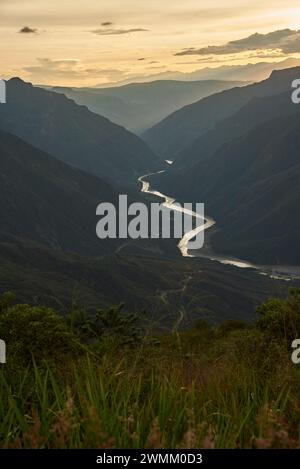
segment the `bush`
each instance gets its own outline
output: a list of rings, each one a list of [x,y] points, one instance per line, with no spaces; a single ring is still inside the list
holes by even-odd
[[[15,299],[15,297],[14,293],[10,292],[4,292],[0,297],[0,313],[7,311],[7,310],[13,303]]]
[[[247,326],[245,322],[241,320],[226,320],[219,326],[217,331],[220,336],[225,336],[229,334],[230,332],[238,330],[245,329]]]
[[[111,338],[120,345],[133,345],[139,342],[141,338],[141,332],[136,324],[138,321],[138,316],[134,314],[127,314],[123,313],[124,303],[119,305],[113,306],[107,310],[101,310],[96,313],[95,328],[98,336],[103,338],[107,337]]]
[[[67,353],[76,353],[80,345],[74,334],[69,330],[64,321],[59,315],[52,310],[45,307],[34,307],[24,304],[20,304],[15,306],[7,308],[0,316],[0,337],[7,343],[7,353],[8,361],[13,360],[14,362],[28,364],[33,358],[38,362],[44,359],[56,359]]]
[[[296,338],[300,337],[300,289],[290,288],[288,297],[285,299],[271,299],[256,309],[260,317],[255,325],[272,339],[284,340],[290,348],[291,341]]]

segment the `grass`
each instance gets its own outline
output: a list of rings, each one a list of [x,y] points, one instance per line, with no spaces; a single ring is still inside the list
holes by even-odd
[[[291,362],[290,334],[299,333],[300,292],[295,292],[286,300],[272,300],[261,308],[262,320],[250,327],[239,321],[227,322],[218,327],[211,327],[201,320],[193,329],[183,332],[174,331],[168,335],[146,335],[138,337],[131,318],[127,323],[132,325],[134,341],[120,340],[120,334],[126,334],[126,318],[117,316],[121,309],[99,314],[97,324],[88,323],[93,335],[101,334],[92,341],[83,334],[86,329],[72,326],[80,338],[78,353],[74,353],[74,333],[65,325],[48,310],[20,306],[10,307],[4,302],[0,319],[0,332],[6,331],[8,345],[10,333],[18,345],[8,351],[9,362],[0,368],[0,447],[6,448],[300,448],[300,368]],[[33,336],[44,347],[49,346],[54,353],[40,359],[32,357],[25,362],[21,360],[30,349]],[[58,343],[51,343],[41,319],[45,315]],[[12,328],[12,320],[25,324],[26,318],[32,326],[26,330],[18,327]],[[104,323],[119,330],[117,336],[111,328],[109,333],[99,332]],[[62,348],[58,356],[54,352],[59,343]]]
[[[0,431],[2,447],[43,448],[185,448],[199,447],[216,448],[275,447],[293,447],[298,445],[300,436],[299,419],[300,400],[297,394],[300,382],[300,375],[286,362],[285,378],[281,380],[278,368],[264,378],[254,368],[249,369],[246,363],[230,362],[232,338],[226,339],[227,355],[218,357],[214,345],[209,359],[204,359],[198,350],[190,356],[185,344],[181,344],[185,350],[179,350],[170,336],[159,344],[144,344],[134,351],[126,349],[121,353],[106,354],[100,360],[88,356],[69,362],[64,366],[47,363],[31,366],[16,373],[12,380],[8,370],[4,366],[0,373]]]

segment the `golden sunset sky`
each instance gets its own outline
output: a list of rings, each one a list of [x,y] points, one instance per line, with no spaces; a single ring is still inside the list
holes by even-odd
[[[242,64],[263,61],[278,61],[288,57],[300,57],[300,0],[281,1],[277,0],[208,0],[25,0],[0,0],[0,33],[1,55],[0,78],[18,76],[33,83],[57,85],[90,86],[119,82],[169,71],[189,72],[209,66],[213,67],[229,64]]]

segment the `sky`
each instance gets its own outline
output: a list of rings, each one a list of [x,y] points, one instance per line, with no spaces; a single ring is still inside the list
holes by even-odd
[[[300,0],[263,0],[205,0],[4,0],[0,0],[0,38],[1,50],[0,77],[6,79],[16,75],[35,84],[70,86],[98,86],[133,80],[138,77],[156,76],[167,71],[191,72],[209,66],[234,65],[264,61],[274,62],[289,57],[300,57]]]

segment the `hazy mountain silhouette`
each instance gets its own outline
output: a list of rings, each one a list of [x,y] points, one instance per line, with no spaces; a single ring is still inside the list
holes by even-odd
[[[205,98],[195,103],[185,107],[177,111],[143,134],[144,140],[159,154],[165,158],[170,159],[176,159],[180,153],[197,139],[213,128],[219,122],[232,115],[240,109],[252,99],[256,97],[265,97],[279,94],[291,90],[292,79],[300,77],[300,67],[279,71],[272,72],[270,78],[261,82],[246,86],[224,91]]]
[[[119,182],[135,182],[138,175],[144,174],[149,170],[158,167],[159,163],[155,155],[142,140],[122,127],[112,123],[107,119],[91,112],[86,107],[78,105],[63,95],[52,92],[33,86],[18,79],[12,79],[7,82],[7,104],[0,107],[0,128],[5,131],[13,133],[36,147],[53,155],[63,161],[104,178]]]
[[[171,169],[176,171],[180,168],[186,169],[192,166],[201,160],[209,158],[222,144],[232,140],[242,135],[255,126],[277,117],[281,117],[291,115],[299,112],[299,108],[291,101],[291,90],[287,92],[262,98],[253,98],[236,113],[216,124],[214,128],[195,140],[192,144],[185,148],[179,155]]]
[[[131,82],[139,83],[152,82],[155,80],[171,80],[188,81],[211,80],[222,80],[254,82],[261,81],[269,77],[269,76],[273,70],[280,70],[298,66],[300,65],[300,59],[292,57],[276,62],[264,62],[250,63],[242,65],[223,65],[215,67],[205,67],[189,72],[169,71],[161,72],[145,76],[138,75],[122,80],[113,86],[119,86],[132,83]]]
[[[87,106],[91,111],[104,116],[117,124],[121,125],[134,132],[139,134],[160,121],[171,113],[185,105],[192,103],[204,97],[222,90],[237,86],[242,83],[235,81],[221,81],[217,80],[201,81],[191,81],[185,82],[169,80],[163,80],[147,83],[132,83],[124,86],[104,88],[76,88],[58,87],[48,88],[54,91],[64,94],[79,104]]]

